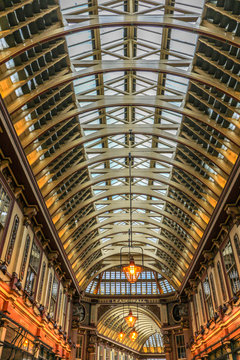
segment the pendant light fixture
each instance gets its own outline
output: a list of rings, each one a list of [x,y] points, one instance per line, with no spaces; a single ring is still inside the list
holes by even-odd
[[[135,316],[133,316],[132,311],[130,308],[128,316],[124,317],[125,320],[129,327],[134,327],[135,323],[136,323],[137,317]]]
[[[129,265],[125,266],[122,266],[122,249],[127,247],[126,246],[121,248],[120,253],[120,261],[122,270],[125,274],[126,278],[130,283],[134,283],[138,280],[139,276],[143,270],[144,263],[143,262],[143,249],[139,246],[133,246],[132,235],[132,177],[131,173],[132,159],[131,153],[129,153],[129,182],[130,190],[129,194],[130,202],[130,228],[128,234],[129,234],[128,239],[129,260]],[[139,266],[135,265],[134,259],[132,254],[131,253],[131,249],[133,248],[140,248],[142,253],[142,266]],[[131,135],[131,129],[130,131],[130,137]]]
[[[126,334],[124,333],[122,329],[122,325],[121,324],[121,329],[119,333],[118,332],[118,337],[120,341],[124,341],[122,340],[124,339]],[[123,319],[124,317],[124,304],[122,308],[123,308]]]
[[[135,341],[137,339],[138,335],[138,333],[135,329],[135,328],[130,332],[129,337],[131,341]]]
[[[124,266],[122,267],[122,271],[124,272],[127,279],[130,283],[135,283],[138,279],[139,276],[143,270],[141,266],[136,266],[134,260],[133,256],[131,254],[130,258],[130,262],[128,266]]]
[[[125,339],[125,334],[122,330],[122,327],[121,330],[118,335],[119,340],[122,341],[123,341],[124,337]]]
[[[137,339],[138,335],[138,333],[136,329],[135,330],[135,326],[130,333],[129,336],[129,337],[131,341],[135,341]],[[139,318],[138,313],[138,303],[137,305],[137,315],[136,320]]]

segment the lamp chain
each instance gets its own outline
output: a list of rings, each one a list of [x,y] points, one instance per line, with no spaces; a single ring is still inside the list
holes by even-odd
[[[130,247],[132,247],[132,181],[131,170],[132,160],[131,153],[129,153],[129,175],[130,191],[130,235],[129,239],[130,243]]]

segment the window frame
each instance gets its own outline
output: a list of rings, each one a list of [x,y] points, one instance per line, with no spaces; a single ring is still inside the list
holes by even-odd
[[[33,239],[31,249],[27,270],[25,281],[24,290],[27,294],[31,296],[34,295],[34,300],[36,297],[36,295],[38,287],[38,283],[39,273],[41,268],[42,256],[42,250],[37,241],[35,240],[37,239]],[[39,252],[39,262],[37,272],[30,263],[31,261],[33,248],[35,245]],[[29,268],[35,275],[33,281],[33,285],[31,291],[30,293],[26,288],[27,286],[28,276]]]
[[[227,276],[228,282],[230,285],[230,290],[232,293],[232,295],[236,294],[239,290],[240,292],[240,279],[236,261],[234,253],[233,245],[230,238],[228,238],[228,239],[222,248],[221,253],[223,261],[224,267],[225,272]],[[224,255],[224,252],[228,246],[231,248],[231,253],[232,254],[228,255],[228,259],[230,259],[230,257],[233,262],[228,269],[226,263],[227,255],[228,254]],[[235,289],[235,282],[233,282],[231,276],[232,271],[236,271],[237,279],[236,285],[237,283],[239,288]]]
[[[217,267],[218,277],[221,289],[222,297],[224,302],[227,301],[227,291],[224,280],[223,267],[220,260],[217,263]]]
[[[207,320],[210,320],[214,315],[214,308],[212,296],[212,292],[208,275],[207,273],[202,283],[203,287],[204,298],[205,306],[207,314]],[[208,289],[209,291],[207,292],[206,290]]]
[[[42,295],[44,286],[45,278],[47,271],[46,272],[47,268],[47,265],[45,260],[43,260],[40,271],[41,275],[40,276],[38,288],[38,293],[37,297],[39,302],[41,302],[42,298]]]
[[[0,189],[1,191],[1,186],[6,195],[9,199],[9,205],[7,213],[4,224],[3,225],[0,221],[0,232],[2,228],[4,232],[7,228],[8,228],[10,216],[12,212],[14,201],[13,201],[14,199],[12,195],[8,189],[3,178],[0,175]]]
[[[48,311],[51,317],[55,320],[56,320],[57,314],[58,303],[59,295],[60,285],[60,281],[58,277],[56,272],[54,272],[53,275],[53,279],[51,289],[49,302]],[[54,280],[57,284],[56,298],[55,295],[53,297],[54,285]],[[51,308],[53,305],[53,315],[51,315]]]
[[[76,360],[80,360],[80,359],[82,360],[83,350],[83,346],[84,340],[83,335],[79,334],[77,334],[76,348],[76,352],[75,356]],[[78,356],[79,354],[80,356],[80,357]]]
[[[188,358],[186,356],[186,349],[185,344],[184,334],[176,334],[175,339],[176,341],[177,359],[184,359]],[[183,340],[183,342],[179,342],[179,340]],[[181,356],[184,355],[185,355],[185,356]]]

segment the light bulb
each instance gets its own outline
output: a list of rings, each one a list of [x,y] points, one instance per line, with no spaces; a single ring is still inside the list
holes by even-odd
[[[134,266],[130,266],[130,273],[133,274],[135,273],[135,267]]]

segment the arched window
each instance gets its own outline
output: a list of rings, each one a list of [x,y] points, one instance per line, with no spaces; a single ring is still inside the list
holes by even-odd
[[[240,290],[240,281],[238,272],[232,247],[231,243],[229,240],[228,242],[223,250],[222,255],[223,253],[223,259],[228,277],[230,282],[231,287],[233,294]]]
[[[25,246],[24,249],[22,262],[20,271],[20,275],[19,275],[21,280],[23,279],[25,271],[27,260],[29,252],[30,244],[30,238],[29,233],[26,238]]]
[[[223,299],[225,301],[227,300],[227,296],[225,287],[223,277],[221,266],[219,260],[217,264],[217,269],[220,283]]]
[[[210,275],[210,282],[212,290],[213,297],[215,309],[217,309],[217,307],[218,307],[216,294],[214,280],[212,272]]]
[[[32,294],[35,292],[36,288],[38,272],[39,272],[40,262],[41,253],[40,250],[35,242],[33,242],[30,259],[29,262],[26,279],[25,287],[25,291],[30,294]]]
[[[13,224],[11,233],[10,240],[8,246],[8,248],[6,254],[5,260],[8,265],[10,263],[13,252],[14,247],[16,239],[18,229],[19,225],[19,219],[18,215],[15,215]]]

